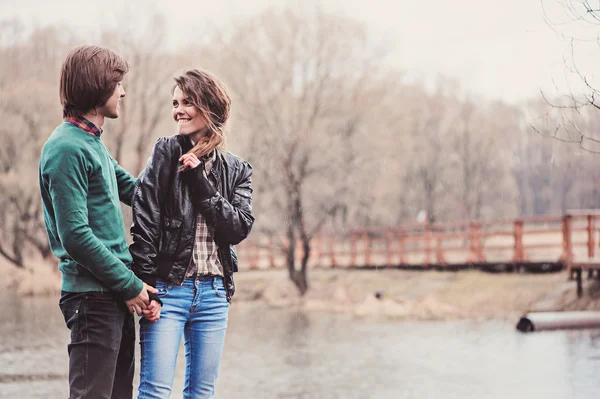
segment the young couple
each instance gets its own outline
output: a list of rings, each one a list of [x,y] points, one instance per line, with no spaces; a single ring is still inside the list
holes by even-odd
[[[104,119],[119,117],[119,103],[125,95],[121,82],[129,67],[126,61],[108,49],[95,46],[81,46],[69,53],[61,69],[60,93],[64,122],[55,129],[41,151],[39,178],[46,226],[53,253],[57,256],[62,274],[62,291],[59,305],[72,338],[68,346],[70,399],[132,398],[135,336],[134,312],[140,316],[141,371],[138,398],[166,398],[170,396],[180,342],[184,337],[186,362],[184,398],[213,398],[223,348],[230,300],[234,293],[233,273],[237,271],[237,258],[234,246],[247,237],[254,221],[251,205],[251,165],[225,150],[224,128],[229,117],[231,99],[222,84],[208,72],[192,68],[176,78],[172,93],[172,115],[177,125],[177,134],[159,139],[144,170],[136,180],[113,159],[101,138]],[[120,202],[133,206],[132,245],[127,248]]]

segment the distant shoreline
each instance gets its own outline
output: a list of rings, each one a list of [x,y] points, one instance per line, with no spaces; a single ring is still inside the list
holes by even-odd
[[[271,307],[295,310],[344,313],[359,317],[428,320],[446,320],[465,319],[484,320],[499,319],[512,321],[529,311],[600,310],[600,281],[584,279],[584,298],[576,298],[576,282],[567,280],[566,272],[540,274],[520,273],[489,273],[475,270],[451,271],[425,271],[386,269],[353,270],[343,269],[309,269],[309,292],[302,298],[284,269],[263,270],[243,271],[235,275],[236,289],[232,306],[243,306],[250,303],[263,303]],[[22,296],[57,296],[60,292],[60,274],[52,264],[39,262],[34,270],[19,269],[5,263],[0,263],[0,270],[7,278],[3,279],[0,287],[3,291]]]

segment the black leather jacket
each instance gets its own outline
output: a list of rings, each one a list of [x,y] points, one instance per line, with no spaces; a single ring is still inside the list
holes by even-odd
[[[178,172],[179,158],[191,148],[191,141],[186,136],[176,135],[160,138],[156,143],[145,170],[139,176],[132,200],[133,222],[131,229],[133,241],[129,248],[134,261],[132,269],[138,277],[154,287],[158,278],[177,285],[182,283],[192,256],[196,227],[196,212],[201,212],[209,226],[214,227],[214,237],[224,274],[224,280],[227,293],[227,301],[231,300],[235,290],[233,275],[238,270],[237,257],[234,245],[238,244],[249,235],[254,221],[251,203],[252,191],[251,182],[252,168],[249,163],[230,153],[217,154],[211,173],[216,182],[217,193],[209,199],[201,201],[192,201],[191,191],[180,175],[188,172]]]

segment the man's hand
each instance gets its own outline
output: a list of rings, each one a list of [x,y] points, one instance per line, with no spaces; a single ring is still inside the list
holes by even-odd
[[[143,314],[146,319],[152,322],[156,322],[160,318],[160,314],[162,306],[156,301],[155,300],[151,300],[149,305],[147,309],[143,310]]]
[[[157,289],[144,283],[143,282],[143,287],[140,293],[136,297],[126,301],[127,308],[132,312],[136,312],[140,317],[143,310],[147,309],[150,303],[149,299],[148,292],[157,293],[158,291]]]

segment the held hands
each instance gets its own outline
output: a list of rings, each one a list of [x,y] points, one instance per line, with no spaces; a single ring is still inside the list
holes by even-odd
[[[153,294],[159,293],[157,289],[144,283],[143,282],[143,287],[140,293],[136,297],[126,301],[126,305],[128,309],[132,312],[136,312],[139,317],[142,313],[142,311],[147,309],[151,303],[149,297],[148,292],[155,293]]]
[[[182,172],[182,179],[189,187],[195,200],[202,201],[210,198],[215,195],[216,191],[209,181],[206,175],[204,162],[200,160],[193,154],[185,154],[179,159],[183,167],[189,168]]]
[[[155,300],[151,300],[149,305],[147,309],[143,310],[143,314],[144,316],[148,321],[155,322],[160,318],[160,314],[162,306]]]

